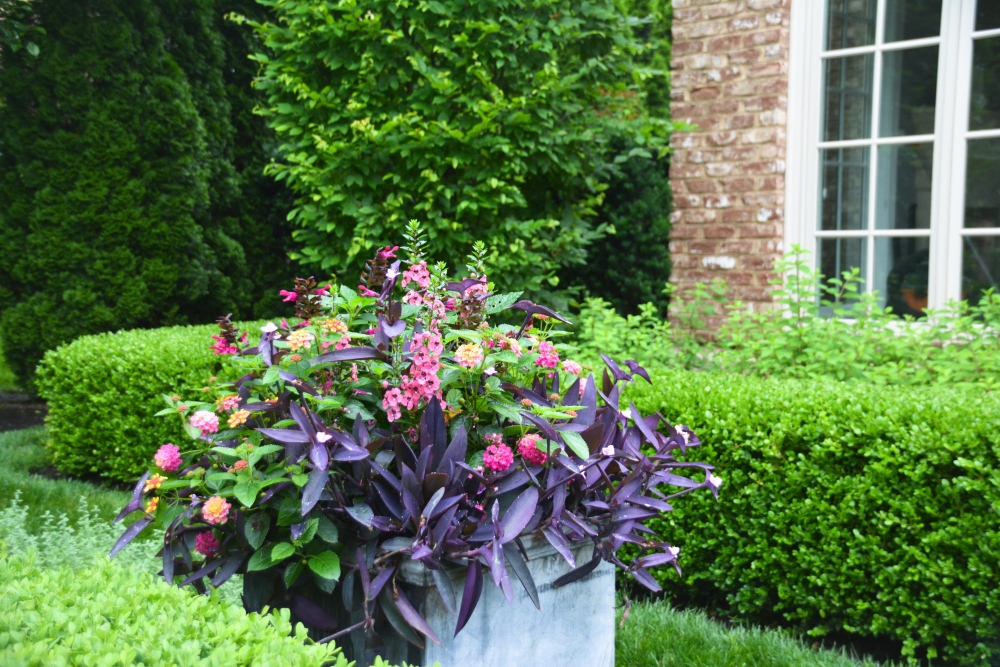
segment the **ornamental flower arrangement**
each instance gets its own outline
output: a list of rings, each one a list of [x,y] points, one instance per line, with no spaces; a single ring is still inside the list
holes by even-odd
[[[410,224],[405,268],[396,257],[399,248],[382,248],[368,264],[357,287],[300,280],[282,296],[295,303],[298,321],[268,324],[253,334],[253,345],[224,317],[211,348],[243,375],[211,403],[183,402],[179,396],[167,397],[164,415],[180,415],[192,441],[161,446],[120,516],[142,512],[114,546],[112,556],[150,525],[163,530],[162,577],[204,591],[242,573],[246,608],[289,607],[298,619],[329,638],[362,632],[369,647],[390,631],[420,643],[419,634],[440,641],[395,580],[406,560],[429,567],[444,605],[456,615],[456,635],[472,615],[487,579],[510,599],[519,584],[538,606],[537,589],[526,566],[523,542],[530,535],[549,541],[573,569],[553,584],[561,587],[590,573],[603,559],[625,569],[643,586],[659,590],[647,568],[678,563],[678,549],[654,534],[642,521],[671,510],[673,499],[697,489],[719,490],[710,465],[676,459],[700,441],[689,429],[620,405],[623,385],[649,375],[634,361],[616,362],[606,357],[600,380],[564,355],[569,347],[558,343],[563,316],[512,294],[493,294],[483,268],[484,245],[476,244],[465,280],[449,280],[444,264],[428,264],[419,226]],[[439,576],[446,568],[464,568],[464,591],[459,605],[449,576]],[[593,544],[592,558],[579,564],[573,556],[582,540]],[[617,554],[626,542],[639,553],[627,565]],[[519,325],[493,323],[519,311]]]

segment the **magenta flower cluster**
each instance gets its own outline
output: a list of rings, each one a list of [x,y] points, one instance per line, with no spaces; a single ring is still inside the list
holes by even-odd
[[[537,347],[539,355],[535,362],[536,366],[552,369],[556,368],[559,362],[559,356],[555,346],[547,341],[540,341]]]
[[[497,444],[490,444],[483,453],[483,462],[485,467],[493,471],[500,471],[508,469],[513,464],[513,453],[507,445],[501,442]]]
[[[180,466],[182,462],[179,447],[171,443],[160,446],[154,456],[154,463],[162,470],[166,472],[175,472]]]
[[[206,435],[218,432],[219,426],[219,418],[215,413],[203,410],[194,413],[190,420],[191,425],[201,431],[202,435]]]
[[[537,442],[541,440],[541,436],[537,434],[527,434],[518,441],[518,452],[524,460],[533,465],[543,465],[547,460],[547,454],[538,449]]]

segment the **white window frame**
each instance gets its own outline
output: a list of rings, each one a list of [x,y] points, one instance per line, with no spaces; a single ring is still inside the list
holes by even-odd
[[[870,146],[867,212],[870,227],[874,227],[878,170],[876,146],[934,138],[934,155],[931,195],[930,266],[928,278],[928,306],[935,309],[961,297],[962,247],[965,236],[1000,235],[1000,228],[964,228],[967,143],[968,139],[1000,137],[1000,129],[968,132],[974,39],[1000,36],[1000,30],[974,32],[976,0],[943,0],[941,36],[883,44],[886,1],[878,2],[875,45],[824,51],[827,0],[797,0],[791,5],[786,163],[785,251],[797,243],[816,257],[819,238],[927,236],[926,230],[874,230],[823,232],[818,230],[821,149],[825,146],[845,147],[853,145]],[[882,52],[931,45],[939,45],[938,83],[934,135],[898,137],[826,143],[820,140],[823,111],[823,58],[874,53],[873,91],[881,91]],[[869,289],[874,277],[874,249],[867,248],[866,285]],[[872,137],[879,126],[880,100],[873,98],[871,116]]]

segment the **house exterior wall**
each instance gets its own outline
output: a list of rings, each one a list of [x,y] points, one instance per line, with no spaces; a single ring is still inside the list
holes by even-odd
[[[784,229],[786,126],[790,0],[674,0],[671,111],[674,122],[687,121],[697,126],[697,131],[674,133],[670,177],[675,197],[670,245],[673,267],[671,282],[683,289],[719,276],[728,282],[735,297],[757,308],[769,303],[774,261],[781,256]]]

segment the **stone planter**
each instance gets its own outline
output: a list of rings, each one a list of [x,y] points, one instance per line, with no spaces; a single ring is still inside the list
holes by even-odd
[[[614,667],[614,567],[604,561],[587,577],[555,590],[550,583],[572,569],[546,541],[526,537],[527,564],[538,589],[541,611],[537,609],[512,571],[508,568],[514,591],[514,602],[509,605],[503,594],[487,576],[480,600],[470,620],[457,637],[453,637],[456,620],[445,608],[436,590],[430,572],[419,563],[407,562],[400,572],[407,596],[443,642],[442,647],[427,639],[422,650],[400,638],[387,644],[387,660],[393,664],[432,665],[436,662],[442,667],[508,667],[514,665],[535,665],[591,667]],[[587,562],[592,554],[592,542],[578,544],[573,553],[579,565]],[[464,571],[454,570],[450,574],[460,604],[464,583]]]

